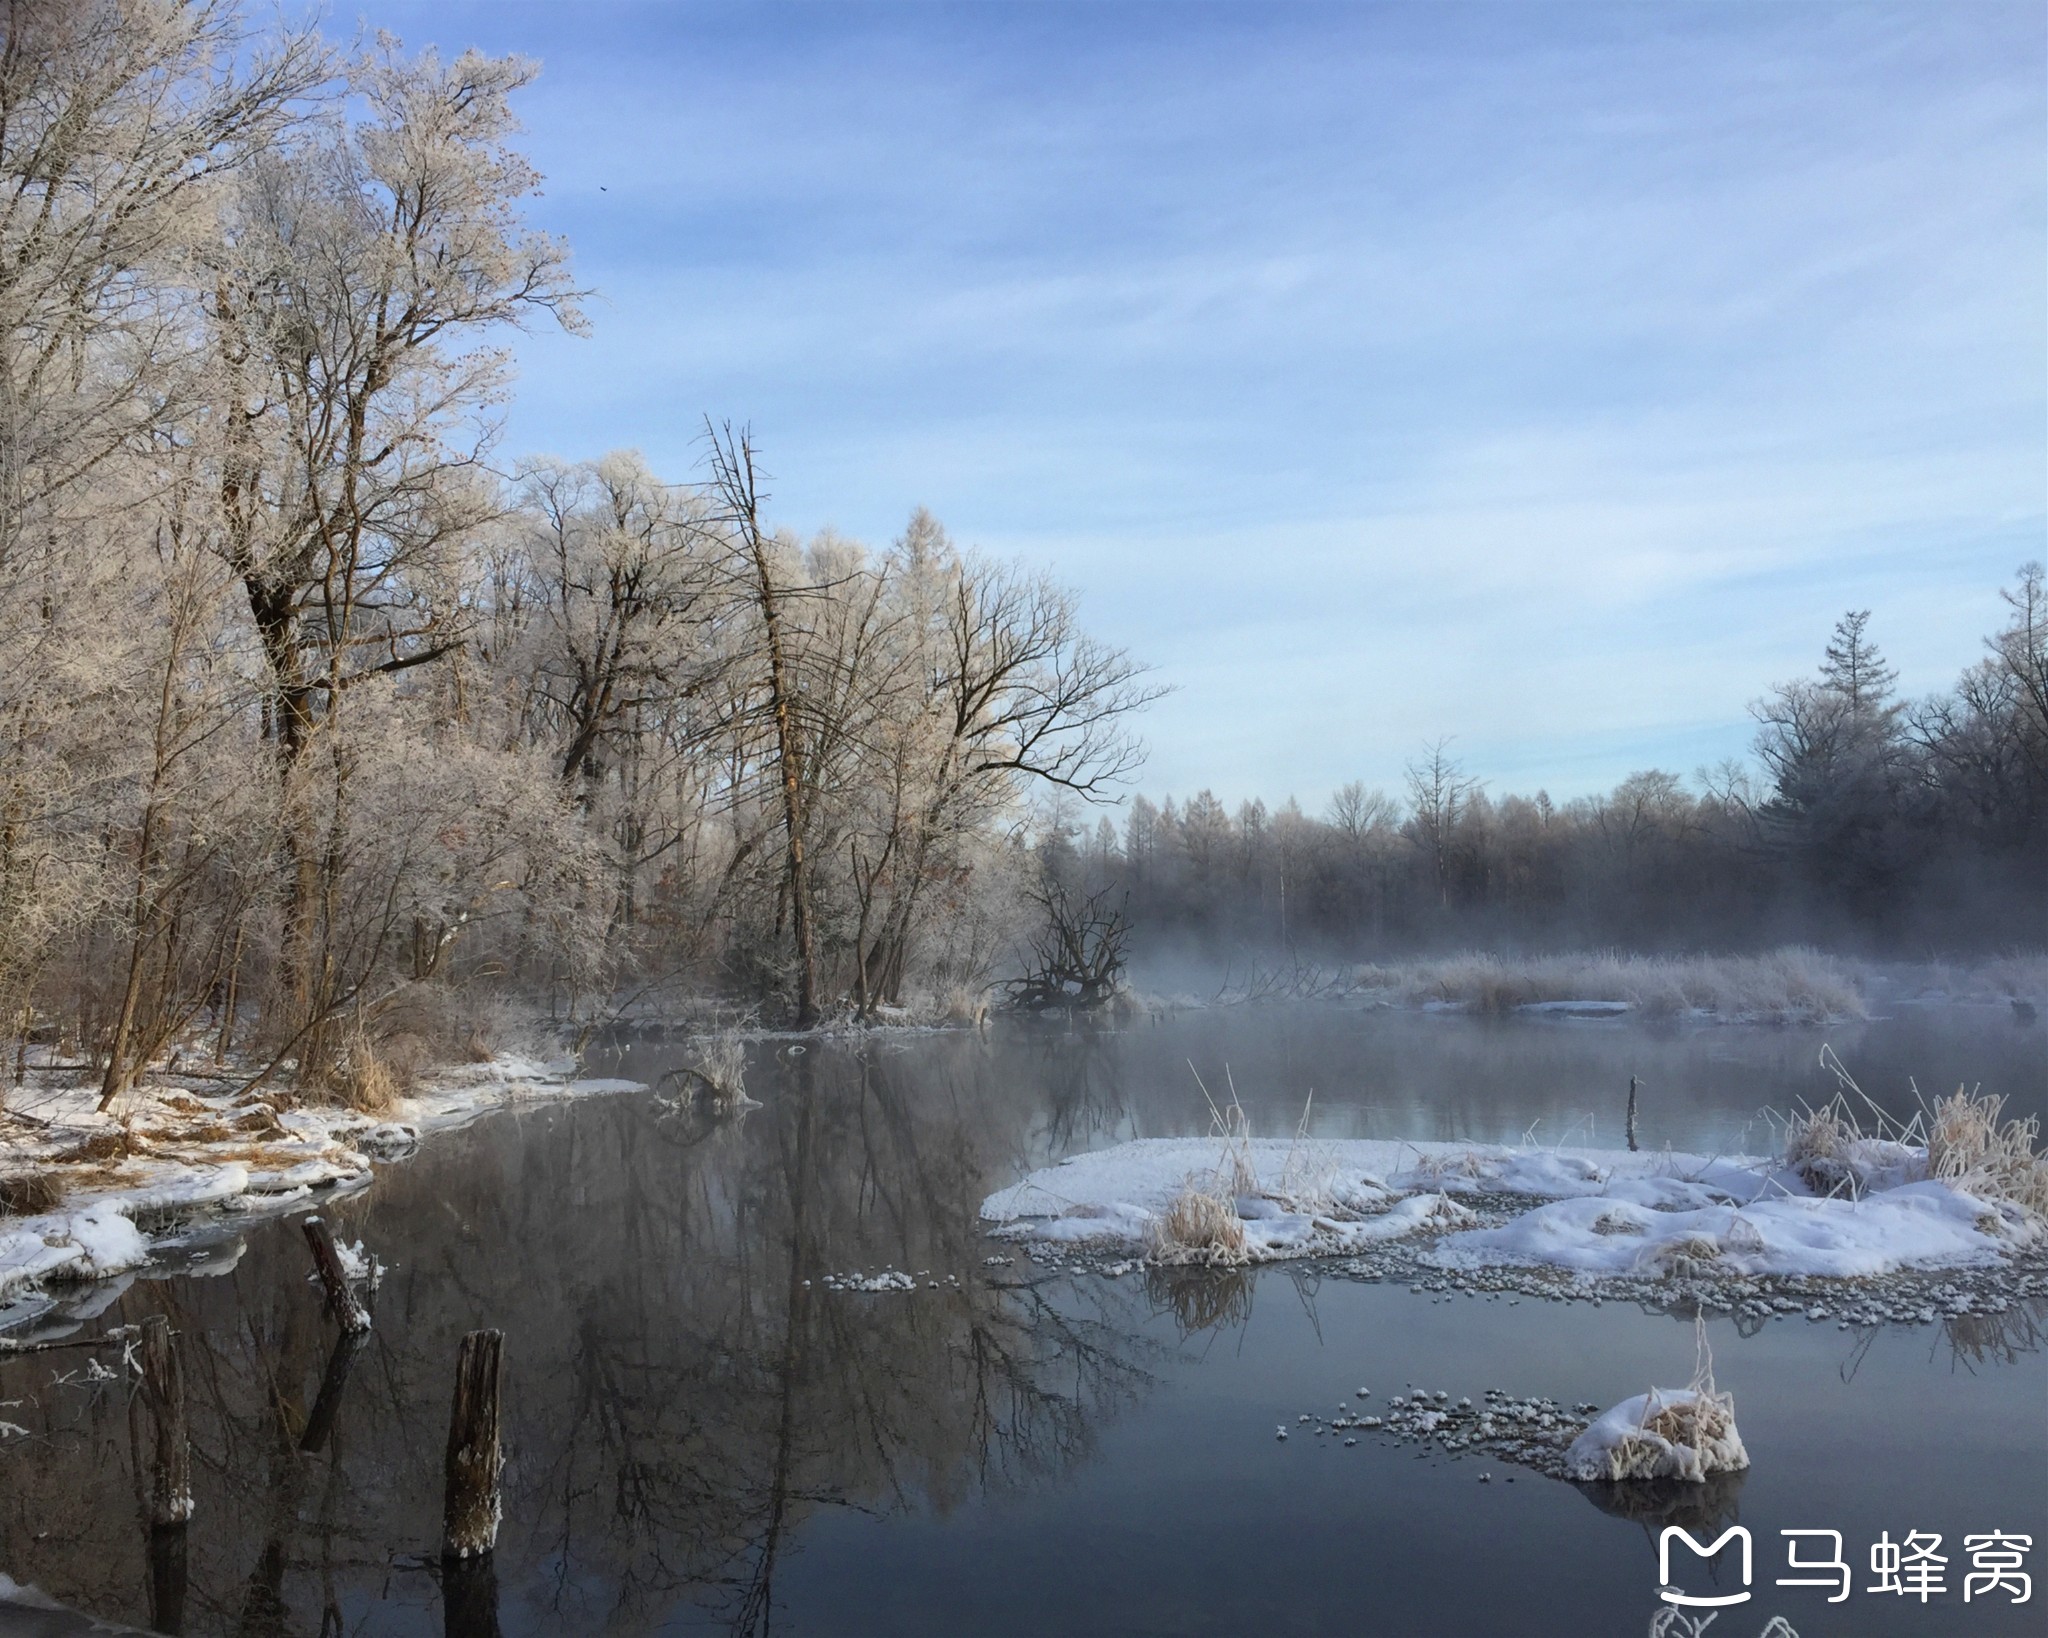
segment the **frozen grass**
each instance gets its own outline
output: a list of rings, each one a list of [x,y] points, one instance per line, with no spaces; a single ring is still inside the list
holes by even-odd
[[[1505,1014],[1523,1006],[1577,1002],[1618,1003],[1653,1017],[1698,1012],[1731,1019],[1805,1022],[1866,1017],[1865,1001],[1853,972],[1837,959],[1807,947],[1788,947],[1761,955],[1660,957],[1598,952],[1508,958],[1481,951],[1399,965],[1359,967],[1352,976],[1353,990],[1382,993],[1408,1005],[1450,1004],[1489,1014]]]
[[[1223,1145],[1217,1166],[1210,1171],[1190,1174],[1153,1221],[1147,1252],[1154,1262],[1167,1265],[1237,1266],[1250,1262],[1250,1252],[1237,1203],[1240,1197],[1257,1192],[1258,1180],[1251,1158],[1249,1123],[1231,1085],[1229,1103],[1220,1107],[1196,1075],[1211,1110],[1213,1131]]]
[[[30,1171],[0,1175],[0,1216],[32,1216],[47,1213],[55,1209],[62,1197],[62,1190],[58,1183],[46,1173]]]
[[[363,1114],[381,1115],[390,1111],[407,1089],[406,1078],[397,1064],[379,1052],[365,1035],[357,1035],[349,1044],[334,1075],[334,1086],[345,1106]]]
[[[1929,1176],[1980,1198],[2002,1199],[2048,1217],[2048,1155],[2038,1150],[2039,1122],[2035,1119],[2002,1121],[2003,1097],[1970,1094],[1959,1088],[1956,1093],[1933,1104],[1927,1119],[1926,1163]]]
[[[1691,1385],[1681,1390],[1654,1388],[1605,1412],[1573,1443],[1564,1460],[1569,1475],[1582,1481],[1620,1483],[1643,1480],[1677,1479],[1699,1484],[1714,1474],[1747,1468],[1749,1460],[1736,1425],[1733,1396],[1716,1388],[1703,1322],[1696,1322],[1697,1360]]]
[[[1788,1119],[1781,1152],[1786,1166],[1801,1175],[1818,1193],[1832,1193],[1841,1164],[1851,1142],[1861,1137],[1853,1113],[1848,1110],[1840,1094],[1817,1108],[1803,1108]]]
[[[1904,1124],[1887,1116],[1868,1098],[1828,1048],[1821,1059],[1841,1080],[1843,1090],[1818,1108],[1803,1108],[1786,1121],[1783,1159],[1816,1193],[1858,1195],[1906,1181],[1929,1178],[1986,1202],[2008,1202],[2038,1217],[2048,1218],[2048,1155],[2039,1148],[2039,1119],[2003,1119],[2005,1097],[1962,1089],[1929,1105],[1922,1099],[1919,1112]]]
[[[1079,1237],[1115,1237],[1139,1223],[1135,1236],[1154,1265],[1234,1267],[1289,1252],[1275,1250],[1293,1234],[1319,1236],[1330,1246],[1348,1236],[1364,1240],[1454,1229],[1471,1223],[1473,1214],[1443,1194],[1390,1189],[1378,1176],[1348,1174],[1332,1146],[1308,1141],[1312,1093],[1290,1142],[1255,1143],[1233,1085],[1226,1104],[1219,1105],[1203,1084],[1212,1114],[1212,1138],[1221,1144],[1215,1163],[1183,1173],[1147,1206],[1105,1212],[1083,1202],[1066,1212],[1067,1225],[1086,1224]],[[1263,1148],[1268,1165],[1263,1181],[1257,1158]]]
[[[1218,1192],[1214,1183],[1192,1177],[1156,1217],[1149,1253],[1154,1261],[1168,1265],[1228,1266],[1246,1264],[1250,1259],[1243,1223],[1239,1217],[1234,1198]]]

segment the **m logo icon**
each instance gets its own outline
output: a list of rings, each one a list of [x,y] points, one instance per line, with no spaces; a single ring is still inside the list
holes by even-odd
[[[1747,1601],[1752,1596],[1748,1589],[1752,1578],[1752,1540],[1746,1527],[1732,1526],[1709,1544],[1702,1544],[1685,1529],[1676,1525],[1664,1527],[1659,1539],[1659,1598],[1674,1605],[1694,1607],[1727,1606]],[[1711,1560],[1733,1539],[1740,1539],[1742,1591],[1718,1596],[1695,1596],[1680,1592],[1673,1585],[1670,1558],[1673,1537],[1679,1538],[1695,1555]]]

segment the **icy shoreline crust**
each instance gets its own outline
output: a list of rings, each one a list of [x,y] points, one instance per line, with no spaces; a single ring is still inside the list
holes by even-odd
[[[1551,1267],[1589,1276],[1700,1273],[1867,1277],[1899,1270],[1989,1265],[2038,1237],[2041,1221],[2010,1202],[1984,1200],[1924,1176],[1925,1152],[1890,1143],[1857,1182],[1858,1194],[1817,1195],[1799,1174],[1765,1158],[1426,1142],[1253,1140],[1231,1150],[1257,1183],[1233,1194],[1249,1260],[1342,1254],[1410,1235],[1440,1234],[1415,1260],[1444,1268]],[[980,1214],[1004,1238],[1153,1248],[1166,1207],[1190,1187],[1212,1189],[1223,1175],[1216,1139],[1141,1140],[1069,1158],[985,1199]],[[1542,1201],[1495,1226],[1481,1227],[1459,1196]]]
[[[457,1127],[507,1105],[644,1089],[637,1081],[574,1078],[574,1061],[547,1063],[511,1056],[447,1074],[439,1083],[401,1100],[383,1120],[334,1106],[278,1110],[263,1098],[234,1102],[182,1089],[144,1087],[125,1100],[119,1118],[95,1113],[96,1089],[83,1087],[41,1094],[33,1106],[47,1136],[0,1145],[0,1159],[17,1170],[44,1167],[60,1185],[68,1181],[64,1149],[101,1132],[125,1131],[133,1147],[69,1190],[61,1205],[45,1214],[0,1219],[0,1306],[47,1285],[103,1280],[147,1264],[156,1246],[200,1230],[284,1211],[322,1193],[348,1192],[371,1181],[373,1161],[408,1155],[425,1133]]]

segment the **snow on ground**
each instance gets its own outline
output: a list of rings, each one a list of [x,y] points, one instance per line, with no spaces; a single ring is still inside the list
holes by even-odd
[[[1546,1267],[1588,1276],[1688,1274],[1707,1269],[1731,1275],[1872,1276],[1902,1270],[1991,1264],[2041,1235],[2041,1219],[2006,1201],[1980,1198],[1924,1176],[1924,1152],[1885,1144],[1849,1190],[1817,1196],[1801,1174],[1763,1158],[1429,1142],[1240,1140],[1228,1145],[1214,1139],[1141,1140],[1074,1157],[987,1197],[980,1214],[1000,1235],[1030,1241],[1151,1249],[1159,1246],[1170,1207],[1191,1192],[1229,1198],[1242,1228],[1246,1261],[1343,1253],[1398,1238],[1437,1236],[1416,1258],[1440,1268]],[[1480,1227],[1461,1195],[1507,1211],[1506,1220]]]
[[[290,1208],[317,1195],[348,1191],[369,1183],[374,1161],[408,1155],[426,1133],[457,1127],[507,1104],[639,1090],[637,1081],[575,1078],[575,1063],[508,1056],[450,1071],[379,1117],[330,1106],[285,1107],[275,1093],[210,1092],[185,1086],[148,1085],[126,1095],[106,1114],[97,1113],[98,1090],[89,1084],[13,1090],[0,1123],[0,1178],[51,1186],[58,1198],[29,1215],[0,1217],[0,1329],[10,1323],[7,1309],[47,1284],[102,1280],[148,1262],[153,1248],[200,1230]]]
[[[0,1292],[48,1280],[91,1280],[120,1273],[147,1261],[147,1241],[131,1219],[112,1204],[102,1202],[76,1211],[18,1219],[0,1231]]]

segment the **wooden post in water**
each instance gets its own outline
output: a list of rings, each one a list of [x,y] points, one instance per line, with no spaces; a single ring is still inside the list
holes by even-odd
[[[492,1552],[501,1515],[500,1480],[502,1461],[500,1438],[500,1403],[503,1332],[482,1329],[465,1335],[460,1348],[445,1461],[444,1558],[459,1560]]]
[[[152,1468],[146,1503],[151,1528],[185,1525],[193,1513],[189,1442],[181,1364],[167,1315],[155,1314],[143,1319],[140,1352],[141,1392],[154,1426]]]
[[[332,1313],[346,1334],[361,1334],[371,1329],[371,1317],[355,1294],[344,1270],[328,1226],[318,1217],[307,1217],[302,1225]]]
[[[1638,1081],[1636,1076],[1630,1078],[1626,1120],[1626,1139],[1628,1151],[1633,1153],[1638,1151],[1637,1125],[1637,1099]]]

